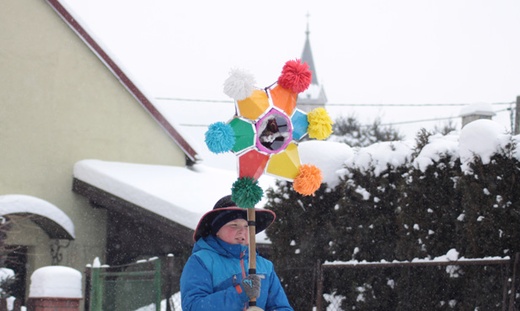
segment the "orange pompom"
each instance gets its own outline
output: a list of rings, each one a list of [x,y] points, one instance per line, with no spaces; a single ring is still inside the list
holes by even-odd
[[[303,165],[299,167],[299,172],[294,180],[293,185],[294,190],[299,193],[305,196],[313,195],[319,188],[322,182],[322,174],[320,169],[313,165]]]

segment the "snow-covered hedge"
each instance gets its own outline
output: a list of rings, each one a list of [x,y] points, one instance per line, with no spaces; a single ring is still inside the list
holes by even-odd
[[[338,181],[334,187],[323,186],[313,198],[296,195],[288,182],[279,182],[277,189],[268,191],[268,206],[278,214],[277,223],[266,232],[273,243],[273,257],[279,270],[285,267],[312,267],[316,262],[360,260],[374,261],[412,260],[416,258],[436,258],[454,249],[464,258],[500,257],[511,256],[520,251],[520,193],[520,148],[517,148],[519,137],[508,134],[494,121],[480,120],[469,124],[457,135],[432,135],[424,131],[419,133],[415,141],[380,142],[364,148],[353,149],[334,173]],[[338,274],[328,283],[329,289],[346,298],[344,308],[360,310],[457,309],[486,310],[497,309],[502,301],[503,275],[491,268],[486,268],[485,283],[479,278],[485,272],[476,268],[465,268],[459,271],[457,279],[448,273],[435,274],[426,267],[405,272],[394,269]],[[307,308],[309,303],[298,299],[307,290],[312,295],[312,274],[307,277],[288,270],[281,273],[290,296],[297,300],[296,310]],[[313,151],[314,163],[326,163],[327,154],[326,141],[322,147]],[[325,180],[334,180],[334,176],[326,176]],[[364,299],[358,300],[360,290]]]

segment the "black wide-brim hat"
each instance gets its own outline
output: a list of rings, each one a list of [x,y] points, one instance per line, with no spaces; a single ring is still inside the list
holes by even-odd
[[[237,204],[232,201],[231,194],[220,199],[215,205],[213,209],[202,216],[197,226],[193,237],[195,241],[201,238],[212,234],[214,230],[213,226],[214,222],[218,217],[222,218],[223,215],[230,220],[240,218],[247,220],[247,209],[238,207],[235,205]],[[276,215],[272,210],[260,209],[255,208],[255,214],[256,234],[262,232],[274,222]]]

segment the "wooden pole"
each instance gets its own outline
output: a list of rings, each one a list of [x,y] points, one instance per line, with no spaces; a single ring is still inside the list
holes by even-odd
[[[249,236],[249,274],[256,274],[256,223],[255,212],[254,208],[248,208],[247,211],[248,222]]]
[[[248,227],[249,233],[249,258],[248,269],[249,274],[256,274],[256,217],[254,208],[247,208]],[[251,298],[249,302],[249,307],[246,311],[264,311],[260,308],[256,307],[256,298]]]
[[[513,131],[514,135],[516,135],[520,134],[520,96],[517,96],[516,101],[514,127]]]

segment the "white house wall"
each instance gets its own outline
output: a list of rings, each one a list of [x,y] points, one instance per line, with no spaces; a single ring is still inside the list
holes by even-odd
[[[65,212],[74,222],[76,239],[64,251],[62,264],[82,271],[87,263],[91,263],[95,257],[104,258],[106,227],[105,210],[92,208],[85,198],[71,192],[74,163],[86,159],[184,166],[185,155],[158,124],[137,102],[79,37],[66,25],[44,0],[18,0],[13,1],[0,1],[0,149],[3,153],[0,157],[0,195],[20,194],[33,196],[48,201]],[[34,235],[14,242],[37,244],[41,242],[39,236]],[[51,264],[48,260],[33,260],[28,274],[42,265]]]

